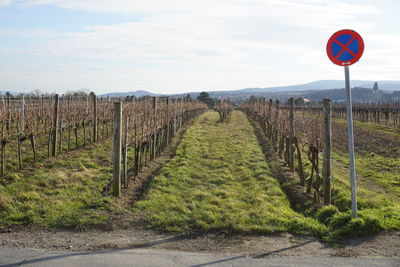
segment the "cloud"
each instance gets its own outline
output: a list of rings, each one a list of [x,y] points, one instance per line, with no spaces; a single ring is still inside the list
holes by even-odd
[[[394,50],[399,41],[397,36],[387,34],[377,42],[373,35],[377,27],[377,21],[370,18],[382,11],[375,7],[365,4],[353,4],[346,1],[304,0],[236,0],[229,3],[225,0],[180,1],[176,0],[156,0],[138,1],[116,0],[112,1],[100,0],[28,0],[16,2],[24,7],[47,5],[74,10],[104,13],[128,14],[127,21],[132,13],[136,21],[109,25],[87,26],[76,32],[57,32],[41,29],[31,31],[7,29],[0,30],[0,36],[27,38],[36,38],[35,42],[30,42],[22,48],[14,49],[14,54],[31,55],[68,61],[84,61],[84,65],[74,64],[66,68],[62,65],[54,65],[42,66],[41,70],[50,76],[39,75],[31,69],[24,70],[25,75],[35,84],[40,84],[39,77],[53,85],[59,80],[69,82],[65,84],[74,87],[89,81],[92,87],[124,88],[122,84],[132,84],[140,88],[174,88],[178,83],[181,90],[208,88],[222,89],[295,83],[317,78],[335,78],[327,71],[336,70],[340,78],[342,73],[330,63],[325,54],[325,44],[330,35],[335,31],[342,28],[354,28],[366,37],[366,52],[357,68],[370,76],[373,70],[372,63],[379,69],[387,69],[388,76],[392,77],[398,68],[391,58],[396,57],[396,62],[400,61],[400,54]],[[108,64],[113,66],[99,69],[93,66],[104,66]],[[73,73],[62,71],[72,68],[77,71]],[[8,47],[7,53],[13,50]]]
[[[223,0],[185,1],[162,1],[158,0],[138,1],[116,0],[110,5],[110,1],[96,0],[77,1],[73,0],[26,0],[24,6],[50,4],[65,8],[103,12],[138,13],[147,13],[140,22],[88,27],[81,32],[64,33],[61,38],[40,43],[28,50],[40,54],[47,54],[66,57],[123,59],[154,59],[165,60],[173,58],[179,61],[198,60],[202,61],[206,59],[214,61],[222,60],[231,62],[244,57],[253,51],[269,49],[292,54],[296,51],[306,52],[312,46],[306,47],[323,31],[330,32],[337,28],[338,21],[346,22],[356,26],[361,29],[368,30],[374,26],[370,23],[359,23],[356,19],[356,15],[377,12],[376,8],[364,5],[355,5],[338,2],[315,0],[288,0],[284,1],[258,0],[238,0],[229,5]]]
[[[0,0],[0,6],[7,6],[12,4],[11,0]]]
[[[79,10],[102,12],[135,13],[139,12],[151,14],[156,13],[181,12],[206,12],[210,14],[218,14],[222,16],[231,15],[264,15],[279,16],[293,9],[295,13],[300,13],[305,10],[312,12],[333,12],[339,14],[350,14],[354,13],[358,14],[373,13],[377,11],[376,7],[365,5],[359,5],[351,4],[341,1],[315,0],[238,0],[229,2],[222,0],[205,0],[201,1],[195,0],[149,0],[145,1],[137,0],[114,0],[111,5],[109,0],[87,0],[83,1],[79,0],[26,0],[21,2],[26,6],[47,5],[53,5],[64,8]]]
[[[0,37],[25,38],[39,38],[37,39],[43,38],[47,38],[62,37],[62,34],[59,34],[51,30],[45,29],[28,29],[30,30],[22,29],[23,30],[17,29],[0,29]]]

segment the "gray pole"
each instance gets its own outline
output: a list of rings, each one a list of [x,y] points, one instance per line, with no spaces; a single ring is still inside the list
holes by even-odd
[[[347,100],[347,104],[346,106],[347,110],[348,132],[348,143],[349,151],[350,173],[351,190],[352,208],[352,214],[353,218],[357,217],[357,209],[356,188],[356,184],[355,165],[354,148],[354,144],[352,116],[352,99],[350,85],[349,66],[345,66],[345,80]]]

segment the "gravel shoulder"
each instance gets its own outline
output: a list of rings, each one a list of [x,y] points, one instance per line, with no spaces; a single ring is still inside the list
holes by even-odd
[[[67,252],[35,250],[23,249],[13,249],[5,251],[0,251],[0,266],[59,266],[154,266],[211,266],[215,265],[220,266],[305,266],[378,266],[398,266],[398,258],[362,258],[340,257],[304,257],[290,256],[267,258],[253,258],[240,255],[222,254],[212,254],[188,252],[159,250],[160,249],[132,249],[110,250],[105,252],[97,253]],[[5,255],[13,255],[6,258]]]
[[[29,228],[0,233],[0,249],[15,248],[46,249],[45,250],[97,252],[112,249],[132,249],[145,248],[195,252],[236,254],[253,257],[297,256],[310,257],[329,257],[333,256],[354,257],[396,257],[400,257],[400,232],[388,232],[373,236],[347,239],[335,244],[328,244],[321,242],[316,237],[304,236],[297,236],[286,233],[275,235],[243,236],[238,235],[228,236],[218,233],[202,235],[174,235],[156,232],[138,227],[133,227],[128,229],[116,229],[108,231],[94,229],[80,232],[71,230],[56,230]]]

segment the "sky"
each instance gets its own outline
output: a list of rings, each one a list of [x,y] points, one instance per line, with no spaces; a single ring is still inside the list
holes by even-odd
[[[146,90],[156,93],[177,93],[193,91],[229,90],[256,87],[266,87],[290,85],[325,79],[344,80],[344,69],[330,62],[326,54],[326,43],[332,34],[341,29],[353,29],[363,37],[365,45],[364,53],[360,61],[350,67],[350,78],[360,80],[400,80],[400,0],[394,0],[219,0],[40,0],[0,0],[0,91],[28,92],[37,89],[47,92],[58,92],[85,89],[98,93]]]

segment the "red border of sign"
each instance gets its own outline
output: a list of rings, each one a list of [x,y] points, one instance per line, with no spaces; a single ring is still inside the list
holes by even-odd
[[[358,33],[353,30],[345,29],[335,32],[329,39],[326,48],[327,54],[329,58],[334,64],[342,66],[349,65],[351,65],[357,62],[361,57],[364,51],[364,43],[362,38]],[[349,34],[351,35],[358,41],[359,47],[358,53],[350,60],[348,61],[342,61],[338,60],[335,56],[333,56],[331,49],[332,44],[336,39],[339,35],[343,35],[344,34]]]

